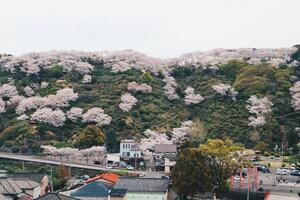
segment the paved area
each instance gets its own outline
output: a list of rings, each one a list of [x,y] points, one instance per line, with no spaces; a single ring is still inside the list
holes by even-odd
[[[290,194],[282,193],[283,194],[277,193],[271,193],[268,200],[299,200],[300,198],[299,199],[298,195],[294,194]]]

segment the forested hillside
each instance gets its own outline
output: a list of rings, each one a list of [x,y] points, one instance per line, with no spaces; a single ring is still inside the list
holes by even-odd
[[[118,141],[125,138],[147,139],[151,131],[169,138],[178,138],[172,142],[180,143],[178,135],[183,134],[190,145],[197,144],[207,138],[230,138],[248,147],[260,149],[273,149],[277,143],[280,148],[282,140],[286,149],[291,148],[298,143],[298,134],[300,130],[300,65],[300,52],[296,47],[284,49],[248,49],[226,50],[220,49],[207,52],[195,52],[172,59],[156,59],[134,51],[100,52],[55,52],[32,53],[17,57],[6,54],[0,55],[0,147],[14,151],[38,151],[41,144],[52,144],[58,146],[80,146],[77,140],[81,131],[89,124],[96,124],[106,136],[106,144],[110,151],[118,151]]]

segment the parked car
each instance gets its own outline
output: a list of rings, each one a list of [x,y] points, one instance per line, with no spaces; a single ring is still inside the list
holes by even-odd
[[[261,172],[266,173],[271,173],[271,170],[270,169],[266,167],[262,167],[261,170]]]
[[[279,175],[288,175],[289,174],[289,170],[283,169],[279,169],[281,168],[277,169],[276,174]]]
[[[236,181],[240,181],[240,176],[237,175],[232,178]],[[243,180],[244,180],[243,176],[242,179]]]
[[[106,169],[112,169],[113,168],[111,164],[107,164],[106,167]]]
[[[290,174],[294,176],[300,176],[300,171],[298,170],[292,170]]]
[[[131,170],[135,169],[130,165],[128,165],[127,164],[126,169]]]

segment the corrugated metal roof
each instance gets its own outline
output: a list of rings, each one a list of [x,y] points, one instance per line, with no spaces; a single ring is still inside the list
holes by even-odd
[[[12,174],[8,174],[8,177],[11,178],[22,178],[31,179],[33,181],[40,183],[46,175],[42,174],[34,173],[14,173]]]
[[[61,194],[55,193],[49,193],[45,195],[36,199],[37,200],[79,200],[79,199],[71,197],[66,196]]]
[[[9,195],[16,195],[22,192],[22,191],[19,187],[12,179],[8,178],[1,178],[0,181],[0,194]]]
[[[29,189],[33,189],[39,186],[40,186],[40,184],[36,182],[29,179],[19,178],[13,178],[15,179],[11,179],[16,183],[16,186],[17,184],[19,188],[24,190],[27,189],[27,190]]]
[[[160,178],[139,178],[124,177],[120,178],[119,179],[114,188],[115,189],[127,189],[129,193],[130,192],[165,192],[168,190],[169,180]]]

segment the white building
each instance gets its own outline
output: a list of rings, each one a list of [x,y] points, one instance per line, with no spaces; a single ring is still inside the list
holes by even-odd
[[[141,158],[142,156],[142,152],[139,148],[135,141],[131,139],[122,139],[120,145],[120,157],[123,158]]]

